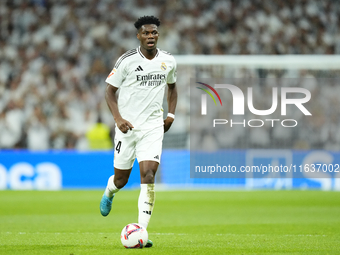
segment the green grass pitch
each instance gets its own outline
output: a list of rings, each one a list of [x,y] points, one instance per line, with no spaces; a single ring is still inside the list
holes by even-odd
[[[149,237],[154,243],[154,247],[148,249],[128,250],[120,244],[120,232],[125,225],[137,221],[137,202],[139,191],[121,190],[114,199],[113,209],[108,217],[102,217],[98,209],[102,191],[84,191],[57,191],[53,192],[31,191],[0,191],[0,254],[64,254],[68,255],[89,254],[200,254],[340,254],[340,192],[306,191],[177,191],[157,192],[154,212],[148,229]]]

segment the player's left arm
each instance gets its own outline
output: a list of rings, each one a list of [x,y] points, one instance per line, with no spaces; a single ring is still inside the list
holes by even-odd
[[[173,84],[168,84],[168,92],[167,97],[168,109],[168,113],[170,113],[174,115],[175,113],[177,102],[177,96],[178,98],[177,92],[176,83],[171,83]],[[168,131],[170,128],[174,120],[175,119],[167,115],[167,117],[164,121],[164,133]]]

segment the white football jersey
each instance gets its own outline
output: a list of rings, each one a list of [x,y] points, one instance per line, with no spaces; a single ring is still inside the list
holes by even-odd
[[[147,129],[163,125],[163,111],[162,107],[165,88],[167,84],[172,84],[176,82],[176,63],[174,57],[170,54],[157,48],[157,53],[152,60],[147,59],[142,53],[139,46],[137,49],[129,50],[118,59],[112,71],[107,78],[106,82],[111,85],[118,88],[118,108],[121,116],[132,124],[136,130]]]

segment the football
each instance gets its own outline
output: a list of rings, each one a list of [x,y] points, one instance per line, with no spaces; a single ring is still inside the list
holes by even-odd
[[[127,248],[143,248],[146,244],[148,240],[148,234],[146,229],[140,225],[136,223],[133,223],[126,225],[123,229],[121,233],[121,241],[124,247]]]

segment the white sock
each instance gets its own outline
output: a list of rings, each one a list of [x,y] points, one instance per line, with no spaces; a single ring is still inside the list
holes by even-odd
[[[105,195],[110,198],[114,196],[120,189],[117,188],[114,183],[114,175],[112,175],[108,180],[107,186],[105,190]]]
[[[154,184],[140,184],[141,188],[139,197],[138,202],[138,208],[139,212],[138,217],[138,223],[144,227],[145,228],[147,228],[149,222],[151,217],[154,206],[155,200],[155,195]]]

